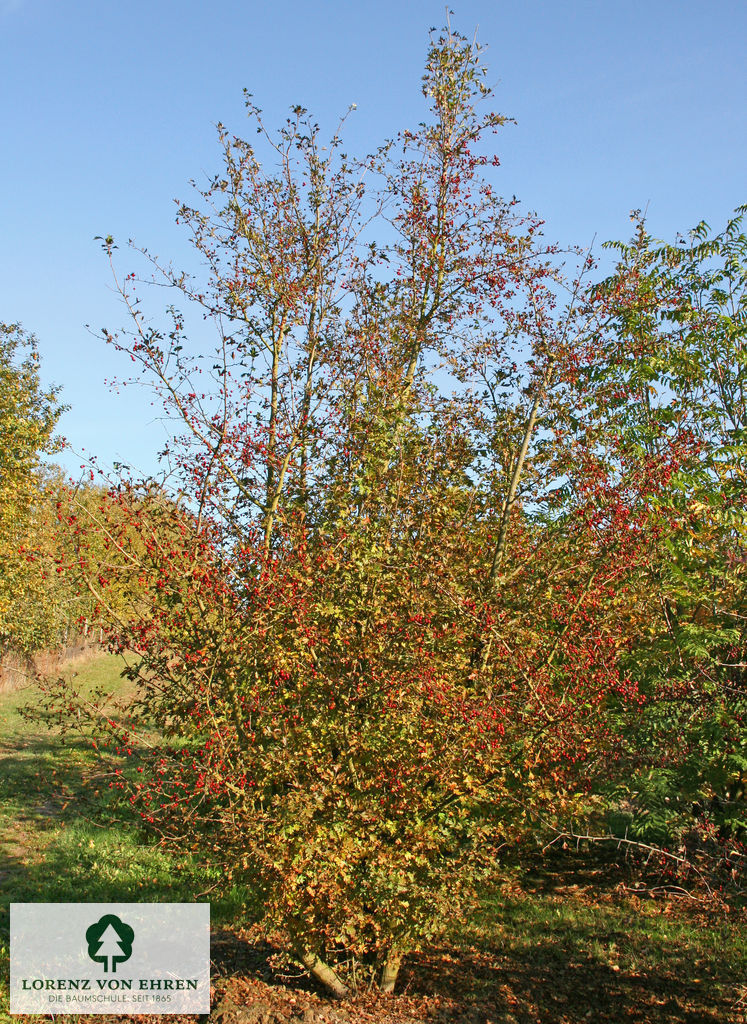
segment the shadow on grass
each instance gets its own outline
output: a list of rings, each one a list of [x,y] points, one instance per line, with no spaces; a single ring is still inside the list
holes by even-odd
[[[446,1001],[441,1019],[486,1024],[497,1020],[525,1024],[560,1022],[615,1024],[625,1020],[671,1024],[723,1024],[732,1018],[736,997],[716,989],[711,978],[702,979],[701,984],[692,983],[692,961],[674,954],[664,966],[641,973],[614,969],[607,964],[577,957],[572,948],[559,948],[553,941],[544,941],[529,952],[486,947],[479,955],[442,949],[410,960],[403,969],[402,986],[412,995],[439,997]],[[726,985],[734,979],[728,976],[722,980]]]
[[[735,979],[727,962],[719,975],[701,966],[695,981],[692,956],[682,950],[669,951],[653,966],[635,970],[615,967],[582,952],[587,937],[583,928],[577,934],[571,929],[561,939],[553,934],[539,939],[531,949],[513,947],[511,943],[485,942],[478,951],[447,947],[407,957],[398,986],[399,998],[377,1000],[378,1011],[365,999],[366,1020],[413,1020],[413,1013],[425,1024],[556,1024],[621,1024],[622,1020],[646,1024],[726,1024],[740,1020],[732,985]],[[257,998],[280,1009],[291,992],[299,996],[301,1006],[311,993],[324,994],[306,977],[278,974],[276,960],[278,950],[267,944],[246,942],[228,929],[214,933],[212,944],[213,969],[217,989],[237,1005],[251,1005]],[[330,1020],[355,1020],[355,1010],[341,1008],[339,1018],[332,1003]]]
[[[17,821],[42,822],[68,822],[80,817],[86,809],[100,817],[106,815],[110,801],[104,790],[115,768],[121,766],[121,760],[111,757],[103,759],[96,757],[90,745],[82,740],[52,735],[17,737],[10,742],[5,742],[0,750],[0,820],[6,824],[12,813]]]
[[[445,1000],[441,1019],[484,1024],[491,1022],[562,1024],[617,1024],[624,1020],[662,1024],[722,1024],[740,1019],[736,1013],[739,983],[744,981],[745,961],[738,945],[715,954],[698,948],[697,928],[688,940],[675,931],[669,943],[643,920],[626,931],[614,909],[595,923],[587,920],[549,922],[538,915],[537,896],[495,910],[495,933],[502,918],[502,940],[484,936],[468,949],[466,941],[407,959],[400,984],[410,995]]]

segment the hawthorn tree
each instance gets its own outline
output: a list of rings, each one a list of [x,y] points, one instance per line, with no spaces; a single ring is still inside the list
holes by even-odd
[[[246,108],[274,162],[266,168],[255,146],[218,128],[225,168],[179,214],[205,267],[199,279],[151,260],[155,278],[178,296],[162,328],[145,315],[135,273],[116,280],[131,315],[129,329],[104,336],[134,360],[174,423],[165,484],[122,479],[95,515],[83,509],[69,521],[77,537],[77,565],[106,615],[109,593],[124,595],[107,625],[111,645],[134,656],[131,673],[141,686],[130,729],[109,722],[113,740],[138,757],[137,782],[116,781],[165,843],[206,851],[230,879],[256,886],[266,920],[280,929],[289,951],[338,997],[365,981],[393,990],[402,955],[428,941],[466,907],[498,847],[536,829],[536,815],[571,814],[620,749],[609,708],[640,702],[635,683],[620,667],[640,612],[634,596],[647,550],[647,510],[680,463],[684,439],[676,433],[652,455],[605,447],[600,404],[584,406],[582,381],[598,364],[620,304],[587,288],[588,258],[567,278],[538,221],[497,195],[490,180],[499,162],[484,148],[506,119],[481,107],[489,95],[479,46],[449,31],[431,42],[422,85],[429,109],[426,121],[359,162],[344,155],[339,131],[324,148],[318,128],[301,107],[271,136],[251,100]],[[138,721],[163,734],[157,748],[137,747]],[[115,558],[101,562],[90,547],[102,528]],[[207,357],[201,340],[207,322],[216,330],[216,351]],[[128,611],[128,579],[139,587]]]

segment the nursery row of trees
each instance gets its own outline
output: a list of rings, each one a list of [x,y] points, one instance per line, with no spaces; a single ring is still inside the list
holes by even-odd
[[[53,551],[57,524],[52,494],[63,483],[41,464],[41,457],[54,451],[53,431],[61,411],[55,390],[45,391],[40,383],[38,350],[35,338],[24,334],[18,325],[0,324],[0,534],[0,654],[8,648],[27,653],[56,642],[67,618],[72,597],[70,586],[54,578],[49,565],[36,562],[36,555]]]
[[[422,84],[429,111],[423,123],[359,161],[344,154],[340,132],[323,146],[318,127],[301,107],[272,135],[250,99],[246,105],[260,148],[219,128],[225,166],[180,214],[205,271],[196,278],[144,256],[157,282],[175,292],[165,320],[153,320],[136,273],[118,275],[114,240],[104,239],[130,323],[105,339],[132,357],[174,425],[161,483],[122,477],[92,504],[73,493],[62,509],[66,578],[92,596],[112,647],[128,655],[141,695],[127,729],[109,722],[110,740],[136,758],[139,771],[116,781],[164,842],[206,852],[229,881],[249,881],[292,953],[338,996],[365,978],[392,990],[402,954],[428,940],[466,906],[499,851],[541,830],[573,831],[596,820],[670,846],[694,828],[699,801],[701,842],[729,838],[719,864],[729,877],[740,861],[738,803],[727,788],[744,770],[747,440],[743,210],[718,234],[703,225],[672,244],[656,243],[638,216],[632,241],[612,246],[615,269],[601,281],[592,257],[547,245],[539,221],[493,191],[495,159],[485,146],[506,119],[482,108],[489,95],[479,47],[449,32],[431,42]],[[162,731],[158,747],[138,747],[138,725]],[[50,696],[67,715],[74,701],[67,691]],[[211,356],[202,341],[208,325],[216,332]]]
[[[89,520],[94,518],[106,504],[106,488],[88,479],[71,487],[61,470],[50,461],[62,448],[65,441],[53,434],[65,407],[59,402],[59,389],[42,386],[37,339],[15,324],[0,324],[0,545],[0,662],[6,653],[25,659],[42,652],[59,650],[99,634],[102,628],[95,599],[83,580],[69,573],[76,557],[74,537],[63,525],[73,509],[85,509]],[[103,531],[98,539],[100,559],[105,559]]]

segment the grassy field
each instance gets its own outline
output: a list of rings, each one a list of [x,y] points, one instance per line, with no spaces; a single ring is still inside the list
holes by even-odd
[[[472,1024],[573,1024],[626,1021],[697,1024],[747,1021],[747,933],[738,913],[683,900],[631,893],[624,870],[617,864],[565,854],[532,862],[504,875],[484,897],[481,913],[446,946],[409,958],[403,967],[401,994],[386,1001],[362,997],[348,1007],[331,1007],[304,978],[279,977],[274,967],[273,949],[251,930],[231,926],[250,902],[249,894],[236,891],[218,896],[217,879],[191,859],[176,859],[144,841],[136,820],[115,820],[107,779],[116,762],[102,762],[88,744],[22,718],[18,709],[39,699],[34,687],[0,695],[0,881],[3,897],[0,913],[0,1020],[7,1020],[8,911],[10,902],[211,900],[215,994],[213,1018],[227,1024],[279,1024],[284,1021],[465,1022]],[[80,668],[79,681],[85,686],[121,689],[119,660],[105,656]]]
[[[121,813],[115,815],[109,787],[111,772],[121,763],[112,755],[103,760],[87,741],[72,734],[62,737],[58,731],[24,718],[20,710],[38,702],[39,690],[33,685],[0,695],[0,887],[3,895],[0,910],[0,1020],[8,1019],[7,1009],[9,904],[15,902],[191,901],[197,898],[208,899],[217,879],[191,861],[173,858],[152,845],[145,844],[136,818],[121,820]],[[114,656],[105,656],[78,667],[76,681],[85,691],[100,687],[120,694],[124,685],[120,677],[122,662]],[[230,918],[238,909],[230,897],[212,906],[213,918]]]

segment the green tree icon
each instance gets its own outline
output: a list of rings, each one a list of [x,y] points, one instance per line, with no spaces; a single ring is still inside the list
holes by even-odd
[[[132,945],[134,938],[134,930],[115,915],[106,914],[88,928],[86,932],[86,940],[88,944],[88,955],[95,962],[103,963],[105,972],[116,973],[116,965],[129,959],[132,953]]]

